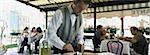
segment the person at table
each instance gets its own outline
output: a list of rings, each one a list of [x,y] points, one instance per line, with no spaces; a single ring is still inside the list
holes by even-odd
[[[94,52],[99,52],[99,50],[97,50],[101,47],[99,46],[101,41],[100,40],[100,30],[101,30],[103,26],[102,25],[98,25],[97,28],[96,32],[95,33],[94,39],[93,40],[94,48]]]
[[[84,41],[83,39],[84,35],[82,19],[82,11],[88,8],[89,4],[92,1],[90,0],[73,0],[73,3],[69,4],[71,5],[65,6],[57,10],[54,15],[50,23],[49,22],[48,31],[48,37],[51,42],[54,46],[54,54],[61,53],[65,53],[62,51],[69,52],[74,52],[77,46],[80,46],[79,49],[82,49],[78,51],[83,51],[84,49]]]
[[[132,47],[135,52],[136,53],[132,53],[134,54],[138,55],[136,54],[147,55],[148,53],[148,44],[145,37],[144,36],[139,30],[137,27],[131,27],[130,30],[133,36],[134,34],[134,36],[135,37],[131,38],[126,37],[125,40],[131,42],[132,43]]]
[[[101,41],[109,38],[108,37],[107,34],[106,36],[107,31],[105,27],[104,26],[100,32],[102,32],[100,34],[101,38],[100,39]]]
[[[102,25],[98,25],[97,28],[97,32],[96,30],[95,35],[93,40],[94,48],[94,52],[99,52],[99,50],[100,46],[99,46],[101,43],[101,41],[107,38],[106,33],[107,33],[105,29]]]

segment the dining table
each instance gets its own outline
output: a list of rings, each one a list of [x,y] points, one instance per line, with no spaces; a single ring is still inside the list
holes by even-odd
[[[51,54],[54,55],[116,55],[110,52],[104,52],[100,53],[88,52],[81,53],[79,52],[72,52],[68,53],[58,54]]]

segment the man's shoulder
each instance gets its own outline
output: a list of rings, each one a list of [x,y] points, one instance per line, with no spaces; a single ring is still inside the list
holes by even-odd
[[[55,14],[62,14],[62,11],[59,9],[55,11]]]
[[[60,10],[64,9],[68,7],[68,5],[66,5],[64,6],[59,8],[58,10]]]

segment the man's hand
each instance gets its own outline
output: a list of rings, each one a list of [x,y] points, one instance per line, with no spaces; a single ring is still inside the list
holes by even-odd
[[[79,44],[81,49],[82,50],[80,50],[82,54],[84,51],[84,45],[83,44]]]
[[[80,52],[83,53],[84,51],[84,45],[83,44],[79,44],[78,44],[76,49],[75,47],[75,50]]]
[[[70,44],[66,44],[65,46],[64,44],[63,50],[67,51],[68,52],[74,52],[73,46]]]

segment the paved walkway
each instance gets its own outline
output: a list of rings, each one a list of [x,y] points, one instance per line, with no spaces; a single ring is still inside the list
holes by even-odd
[[[18,52],[18,48],[11,48],[9,49],[8,49],[6,53],[3,55],[39,55],[37,54],[30,54],[28,53],[26,47],[24,53],[22,54],[16,53]]]

